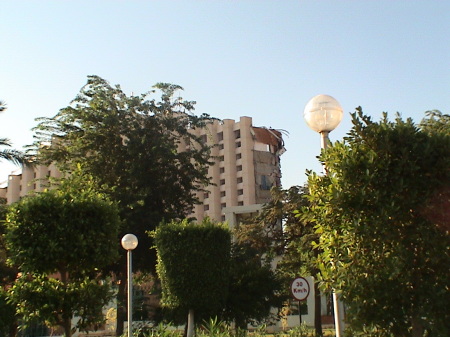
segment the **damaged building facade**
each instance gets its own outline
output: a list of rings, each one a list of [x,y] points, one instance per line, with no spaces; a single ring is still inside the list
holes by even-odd
[[[247,214],[257,212],[263,204],[269,201],[271,197],[270,190],[272,186],[281,186],[281,175],[280,156],[285,150],[281,132],[274,129],[252,126],[252,117],[241,117],[239,121],[228,119],[220,121],[215,121],[206,128],[195,131],[208,145],[212,145],[212,155],[216,162],[209,167],[208,175],[211,179],[211,185],[206,187],[206,191],[197,195],[201,203],[195,206],[193,216],[200,222],[205,216],[217,221],[226,221],[233,227],[239,214]]]

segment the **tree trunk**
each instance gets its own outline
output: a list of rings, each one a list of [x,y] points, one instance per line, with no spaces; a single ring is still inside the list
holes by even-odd
[[[116,336],[120,336],[123,335],[124,331],[124,322],[126,318],[125,301],[125,289],[127,285],[126,281],[126,276],[122,273],[118,275],[119,282],[118,287],[118,291],[116,301],[117,301],[116,322]]]
[[[72,335],[72,329],[71,322],[71,318],[64,318],[63,321],[63,326],[65,334],[65,337],[71,337]]]
[[[412,312],[411,323],[412,328],[411,335],[413,337],[423,337],[424,333],[424,328],[422,320],[420,316],[420,306],[421,300],[420,291],[416,281],[412,281],[412,290],[413,292],[411,302],[411,314]],[[416,256],[422,253],[415,249],[414,252],[414,257],[412,265],[413,265],[413,280],[419,280],[421,275],[420,274],[418,266],[417,268],[419,258]]]
[[[321,295],[317,282],[314,281],[314,295],[315,293],[314,300],[315,305],[314,314],[314,320],[315,332],[316,336],[321,337],[323,336],[322,326],[322,322],[321,315],[322,317],[321,302]]]
[[[411,321],[412,325],[412,329],[411,336],[414,337],[423,337],[424,333],[424,329],[423,324],[420,318],[416,316],[414,316]]]
[[[18,326],[17,320],[14,320],[14,321],[10,323],[9,328],[9,337],[15,337],[17,336]]]
[[[188,326],[187,337],[193,337],[194,335],[194,310],[192,309],[189,310],[188,319]]]
[[[187,337],[188,327],[188,323],[186,322],[184,326],[183,337]]]
[[[67,311],[63,309],[62,314],[62,326],[64,330],[65,334],[65,337],[71,337],[72,335],[72,326],[71,321],[72,317],[72,313],[71,311],[67,312]],[[66,268],[62,268],[61,267],[60,272],[61,281],[63,285],[67,290],[67,286],[69,279],[70,279],[69,274],[65,269]]]
[[[235,318],[235,329],[237,333],[239,330],[244,331],[248,330],[247,329],[247,321],[244,319]]]

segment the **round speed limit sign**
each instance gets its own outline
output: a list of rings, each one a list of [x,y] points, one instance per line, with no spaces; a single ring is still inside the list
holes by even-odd
[[[301,277],[297,277],[292,281],[291,286],[291,291],[292,295],[296,300],[301,301],[306,300],[310,292],[310,287],[308,282],[305,278]]]

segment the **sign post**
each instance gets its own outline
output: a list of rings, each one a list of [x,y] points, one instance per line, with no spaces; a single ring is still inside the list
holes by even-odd
[[[291,293],[294,299],[296,299],[298,302],[299,313],[300,325],[302,324],[301,303],[299,302],[306,300],[310,292],[310,287],[308,282],[305,278],[301,277],[297,277],[292,281],[291,286]]]

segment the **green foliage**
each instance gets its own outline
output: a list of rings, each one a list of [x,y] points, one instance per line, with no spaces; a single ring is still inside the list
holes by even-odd
[[[263,256],[266,264],[270,264],[276,256],[281,258],[276,267],[277,278],[284,279],[284,294],[291,294],[288,286],[293,278],[303,275],[317,276],[319,272],[316,262],[320,249],[312,244],[321,236],[315,230],[313,222],[300,216],[302,214],[298,210],[306,207],[309,203],[306,197],[308,192],[306,187],[293,186],[288,189],[272,188],[270,202],[264,205],[262,211],[253,219],[238,228],[237,234],[238,242],[242,245],[249,246],[256,251],[258,256]],[[315,325],[318,336],[322,334],[321,319],[321,306],[319,289],[314,284],[316,296],[316,316]],[[279,307],[280,303],[272,303],[273,307]]]
[[[58,190],[51,190],[32,197],[28,197],[11,206],[7,216],[7,229],[6,236],[7,248],[13,252],[9,257],[11,264],[17,266],[21,271],[48,274],[59,272],[70,272],[72,278],[88,274],[111,263],[117,258],[116,239],[119,226],[119,221],[117,209],[114,204],[98,193],[91,187],[81,187],[77,182],[77,176],[73,175],[70,179],[63,183]]]
[[[87,81],[70,105],[60,110],[58,114],[51,118],[39,118],[39,124],[35,129],[35,143],[28,149],[41,163],[54,162],[63,172],[72,172],[77,164],[81,164],[83,171],[93,176],[98,182],[100,187],[118,206],[123,225],[117,238],[118,242],[125,233],[132,233],[139,238],[139,245],[133,252],[133,265],[135,271],[154,272],[156,261],[155,251],[150,249],[154,244],[146,232],[154,230],[159,223],[183,218],[190,214],[197,200],[196,192],[203,189],[209,182],[207,175],[210,162],[210,147],[190,130],[203,127],[213,120],[207,115],[196,116],[192,114],[196,102],[184,100],[177,94],[183,89],[179,86],[160,82],[149,92],[139,95],[127,96],[118,85],[112,86],[105,80],[97,76],[89,76]],[[116,274],[119,280],[118,303],[125,303],[123,298],[126,274],[122,267],[126,265],[125,254],[121,254],[122,259],[117,264],[110,266],[110,271]],[[122,334],[125,308],[120,304],[117,311],[117,335]],[[52,146],[43,147],[44,143]],[[155,97],[160,92],[160,98]]]
[[[260,256],[256,250],[245,243],[235,242],[232,247],[229,289],[226,305],[220,317],[229,323],[234,322],[237,328],[246,329],[249,323],[255,325],[264,322],[269,322],[278,318],[271,315],[271,309],[276,308],[281,308],[286,298],[283,294],[283,279],[279,278],[272,269],[270,264],[262,264]]]
[[[10,303],[8,299],[7,292],[0,286],[0,336],[7,336],[12,323],[13,324],[16,319],[15,306]]]
[[[9,292],[9,299],[15,303],[17,307],[17,314],[25,319],[25,325],[35,322],[43,322],[49,326],[64,326],[65,319],[71,319],[78,316],[79,320],[72,329],[78,328],[83,331],[97,327],[104,322],[102,311],[103,307],[112,299],[112,293],[110,288],[100,283],[96,280],[86,278],[64,282],[55,278],[37,274],[27,274],[20,277]]]
[[[203,317],[207,318],[216,316],[224,306],[228,293],[231,239],[229,230],[222,225],[216,225],[207,220],[199,224],[192,224],[185,220],[181,222],[173,222],[159,226],[153,234],[158,255],[157,271],[162,283],[162,305],[169,308],[184,311],[186,317],[189,309],[195,310],[197,318]]]
[[[21,276],[8,291],[9,300],[16,306],[16,312],[26,324],[37,320],[44,321],[50,325],[61,325],[65,330],[66,336],[71,336],[71,320],[74,315],[80,317],[75,327],[82,329],[101,323],[103,319],[102,308],[111,298],[110,286],[102,280],[100,269],[114,262],[117,257],[117,235],[120,223],[116,205],[97,192],[95,183],[90,177],[77,172],[61,182],[59,189],[45,192],[25,198],[10,207],[7,214],[5,239],[9,263],[21,271]]]
[[[281,306],[284,298],[281,294],[283,282],[275,274],[269,264],[262,264],[261,255],[248,244],[235,242],[230,249],[229,238],[221,244],[218,240],[226,240],[222,237],[224,229],[213,225],[207,221],[201,225],[189,224],[186,222],[166,224],[158,228],[155,234],[159,260],[158,271],[162,283],[163,293],[163,305],[175,312],[183,312],[183,317],[189,307],[186,303],[195,302],[196,315],[209,320],[216,316],[225,321],[230,322],[234,321],[238,327],[246,327],[248,323],[257,323],[271,318],[270,313],[271,308]],[[208,290],[208,284],[215,286]],[[166,268],[170,268],[170,276]],[[225,234],[229,237],[228,229]],[[170,319],[177,319],[173,315]],[[212,238],[217,235],[217,239]]]
[[[443,113],[437,110],[426,111],[426,117],[421,122],[419,126],[422,131],[432,134],[440,133],[445,135],[450,136],[450,115]]]
[[[299,215],[299,210],[308,205],[308,201],[306,197],[308,192],[306,187],[293,186],[286,190],[278,188],[272,188],[271,193],[271,199],[268,203],[264,205],[262,211],[254,218],[239,227],[236,234],[238,241],[242,244],[248,245],[257,251],[260,256],[264,256],[266,264],[271,262],[275,256],[282,256],[282,260],[277,266],[277,272],[281,273],[285,278],[291,279],[300,275],[316,275],[317,271],[315,261],[318,251],[313,247],[312,243],[318,239],[319,235],[315,232],[314,223],[307,221]]]
[[[87,83],[70,105],[60,110],[58,114],[52,118],[40,118],[36,131],[36,142],[30,149],[42,162],[55,162],[62,171],[71,172],[77,164],[82,164],[82,169],[93,176],[113,201],[117,202],[124,225],[120,233],[120,237],[127,233],[134,233],[139,239],[139,245],[133,253],[135,270],[153,270],[155,263],[155,256],[149,256],[149,249],[154,245],[145,232],[153,229],[163,220],[182,219],[190,213],[196,200],[195,192],[208,183],[207,172],[210,156],[210,148],[188,130],[202,127],[212,120],[206,114],[199,117],[192,115],[195,102],[185,101],[180,97],[175,97],[176,91],[183,90],[180,86],[159,82],[152,91],[136,96],[127,96],[118,85],[112,86],[105,80],[97,76],[89,76]],[[152,96],[159,91],[162,97],[159,101]],[[42,143],[53,145],[42,148]],[[183,148],[182,153],[177,150]]]
[[[322,251],[318,259],[322,285],[334,288],[341,292],[347,305],[347,319],[354,330],[373,329],[397,336],[407,335],[420,336],[426,331],[431,335],[441,335],[450,328],[447,307],[450,300],[448,288],[450,257],[449,253],[450,241],[445,225],[448,218],[441,218],[442,222],[435,222],[428,214],[428,210],[436,206],[436,195],[443,195],[450,187],[450,143],[448,118],[446,123],[422,122],[426,126],[423,131],[410,120],[404,121],[398,116],[394,122],[390,122],[386,114],[379,123],[375,123],[359,109],[353,116],[353,127],[343,143],[336,143],[323,152],[320,158],[327,166],[328,176],[323,177],[313,173],[309,173],[310,200],[311,204],[305,218],[316,223],[316,232],[321,235],[315,246]]]
[[[228,337],[232,335],[232,332],[229,326],[225,322],[221,321],[216,317],[212,317],[208,320],[204,321],[199,329],[197,329],[196,336],[199,337]]]
[[[0,138],[0,146],[4,148],[0,150],[0,160],[6,160],[17,165],[17,164],[21,164],[25,163],[26,160],[24,154],[19,151],[12,149],[10,149],[11,145],[11,143],[9,139],[5,138]],[[6,104],[2,101],[0,101],[0,112],[2,112],[7,109]]]
[[[17,323],[14,304],[8,301],[7,290],[13,283],[18,272],[16,268],[12,267],[7,264],[7,253],[4,240],[4,235],[6,231],[5,219],[8,209],[8,205],[0,205],[0,336],[7,336],[10,330],[14,330]]]
[[[0,159],[5,160],[17,165],[21,164],[25,162],[24,155],[19,151],[12,149],[10,149],[11,145],[11,143],[9,139],[5,138],[0,138],[0,146],[3,147],[0,151]]]
[[[302,323],[302,324],[291,329],[287,331],[287,336],[290,337],[312,337],[316,336],[307,326],[305,322]]]
[[[159,323],[159,324],[149,329],[142,330],[137,332],[138,337],[181,337],[181,335],[178,331],[174,330],[170,330],[167,325],[162,324],[164,323]]]
[[[8,209],[8,205],[0,205],[0,288],[5,288],[12,283],[15,278],[17,274],[17,270],[7,264],[7,252],[5,244],[4,236],[6,232],[6,225],[5,220]]]

